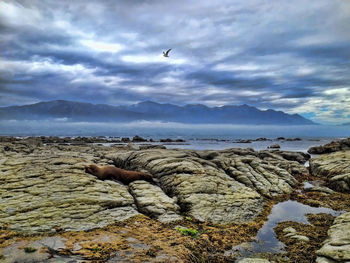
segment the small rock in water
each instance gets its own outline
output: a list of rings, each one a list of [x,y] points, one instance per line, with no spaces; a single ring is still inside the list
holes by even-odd
[[[278,144],[273,144],[269,146],[268,145],[268,149],[279,149],[280,147],[280,145]]]

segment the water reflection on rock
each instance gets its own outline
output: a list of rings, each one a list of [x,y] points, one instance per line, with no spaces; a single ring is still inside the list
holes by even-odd
[[[258,232],[256,237],[254,241],[245,243],[232,247],[232,249],[228,251],[224,254],[228,256],[228,255],[241,258],[241,257],[245,257],[260,253],[264,253],[268,252],[273,253],[278,253],[284,250],[284,244],[277,239],[274,229],[278,223],[286,221],[293,221],[301,223],[309,224],[307,219],[306,214],[314,214],[323,213],[330,214],[334,216],[337,216],[343,213],[342,211],[336,211],[332,209],[328,208],[320,207],[313,207],[300,203],[296,201],[288,200],[274,205],[266,223],[263,226]]]

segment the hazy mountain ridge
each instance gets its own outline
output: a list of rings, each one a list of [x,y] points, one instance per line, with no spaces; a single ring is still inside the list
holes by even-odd
[[[141,120],[189,123],[242,124],[306,125],[315,123],[297,114],[287,114],[281,111],[270,110],[260,110],[254,107],[246,105],[228,105],[220,107],[209,107],[201,104],[180,106],[169,104],[162,104],[150,101],[141,102],[130,106],[114,106],[103,104],[96,104],[59,100],[54,101],[42,102],[30,105],[3,107],[0,108],[0,119],[4,120],[8,119],[24,120],[58,119],[65,118],[72,121],[111,122],[125,122]]]

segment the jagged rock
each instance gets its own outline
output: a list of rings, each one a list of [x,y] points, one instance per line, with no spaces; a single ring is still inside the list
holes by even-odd
[[[167,196],[162,190],[162,189],[145,181],[138,180],[129,184],[130,192],[134,198],[134,199],[139,211],[144,213],[152,217],[156,218],[162,222],[167,223],[180,220],[183,218],[179,214],[180,207],[176,204],[175,200]]]
[[[310,160],[310,165],[311,173],[315,176],[321,177],[325,177],[327,181],[328,186],[334,190],[344,192],[350,192],[350,151],[341,151],[319,156]]]
[[[333,224],[328,231],[328,237],[323,244],[323,246],[316,252],[317,256],[317,262],[319,263],[328,262],[326,263],[335,262],[350,262],[350,212],[341,215],[336,218]]]
[[[313,154],[321,154],[328,153],[345,150],[350,150],[350,137],[348,138],[336,141],[331,141],[333,142],[324,145],[311,147],[308,151],[308,153]]]

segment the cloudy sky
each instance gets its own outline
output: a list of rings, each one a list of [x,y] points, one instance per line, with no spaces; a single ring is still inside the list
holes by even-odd
[[[276,1],[254,0],[186,1],[141,0],[51,1],[31,0],[14,1],[0,0],[0,106],[27,104],[43,101],[60,99],[117,105],[149,100],[163,103],[186,104],[201,103],[210,106],[218,106],[230,104],[248,104],[263,109],[271,108],[291,113],[298,113],[320,123],[341,123],[350,121],[350,0],[282,0]],[[172,47],[169,58],[162,57],[162,51]]]

